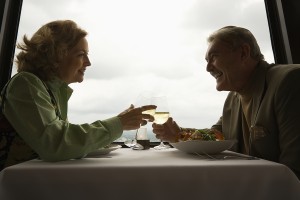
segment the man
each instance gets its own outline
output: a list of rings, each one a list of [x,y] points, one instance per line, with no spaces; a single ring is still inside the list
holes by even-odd
[[[235,139],[239,142],[232,150],[265,159],[281,163],[287,165],[300,178],[300,72],[300,65],[279,65],[269,64],[265,61],[255,38],[249,30],[240,27],[228,26],[220,29],[209,36],[208,41],[209,46],[206,53],[207,66],[207,70],[216,80],[216,89],[219,91],[230,91],[224,104],[222,117],[219,120],[212,128],[219,130],[224,134],[225,139]],[[156,135],[156,137],[165,141],[176,142],[180,136],[182,130],[171,117],[164,125],[153,124],[153,131]]]

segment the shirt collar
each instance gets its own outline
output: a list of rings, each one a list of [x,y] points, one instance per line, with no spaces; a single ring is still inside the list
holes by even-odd
[[[266,72],[265,66],[266,64],[269,65],[264,61],[263,60],[259,62],[258,63],[250,78],[248,82],[242,90],[243,91],[239,92],[240,95],[245,97],[250,96],[252,95],[253,91],[255,91],[257,87],[261,86],[263,84],[265,77],[265,70]]]
[[[68,94],[67,95],[69,99],[73,92],[73,89],[70,87],[69,87],[67,83],[56,77],[53,80],[49,81],[46,82],[47,86],[52,90],[50,91],[56,92],[60,91],[64,91]]]

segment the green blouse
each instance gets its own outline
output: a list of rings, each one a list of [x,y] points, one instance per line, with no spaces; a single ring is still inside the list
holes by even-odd
[[[6,100],[4,104],[4,114],[13,126],[21,138],[39,155],[42,160],[49,161],[58,161],[81,157],[86,154],[99,148],[106,146],[121,136],[123,131],[121,122],[118,117],[114,117],[104,120],[99,120],[89,124],[73,124],[67,121],[68,101],[73,91],[67,84],[58,79],[45,83],[52,92],[55,97],[61,116],[61,118],[57,116],[55,109],[50,96],[43,82],[36,76],[31,73],[25,72],[20,72],[11,81],[7,88],[6,96]]]

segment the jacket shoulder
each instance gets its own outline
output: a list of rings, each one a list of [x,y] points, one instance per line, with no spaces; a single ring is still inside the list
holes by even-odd
[[[19,72],[12,77],[7,84],[7,89],[5,90],[9,91],[13,92],[13,91],[17,90],[19,91],[29,87],[35,87],[39,88],[44,85],[43,84],[41,80],[35,75],[31,73],[27,72]]]
[[[41,82],[41,80],[35,75],[29,72],[20,72],[16,74],[11,78],[10,82],[12,83],[21,82]]]
[[[268,76],[274,76],[278,78],[281,77],[283,77],[290,73],[296,73],[298,72],[299,74],[300,68],[300,64],[291,64],[287,65],[274,65],[272,68],[271,66],[268,72]]]
[[[283,80],[288,79],[292,76],[295,77],[293,76],[299,77],[299,83],[300,81],[300,64],[291,64],[287,65],[275,65],[269,69],[266,77],[267,81],[268,82],[274,84],[278,84],[282,82]]]

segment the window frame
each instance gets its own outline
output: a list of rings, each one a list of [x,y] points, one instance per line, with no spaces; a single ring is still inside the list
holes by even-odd
[[[275,63],[280,64],[300,63],[300,42],[300,30],[300,23],[297,24],[297,20],[292,20],[300,17],[300,16],[297,12],[300,8],[300,0],[294,0],[287,1],[281,0],[264,0],[265,2],[266,11],[270,33],[271,40]],[[1,22],[0,29],[0,87],[1,91],[4,86],[11,76],[13,66],[15,49],[18,31],[22,8],[23,0],[2,0],[0,4],[0,13],[4,13],[0,17]],[[151,146],[157,144],[154,141]]]
[[[300,23],[297,23],[297,20],[300,16],[296,10],[300,10],[300,1],[296,0],[291,0],[287,1],[281,0],[265,0],[266,13],[267,15],[274,58],[276,64],[283,64],[300,63],[300,36]],[[24,0],[2,0],[0,4],[0,13],[3,13],[0,17],[1,22],[0,43],[0,89],[2,89],[11,76],[14,58],[15,47],[19,25],[23,1]]]
[[[23,0],[2,0],[0,6],[0,13],[2,13],[0,20],[1,20],[1,24],[0,29],[1,27],[0,40],[0,87],[1,91],[4,86],[10,78],[11,76],[14,58],[15,48],[19,25]]]
[[[285,1],[283,0],[265,0],[265,4],[268,21],[269,27],[272,46],[274,55],[274,59],[276,64],[287,64],[300,63],[300,37],[298,37],[300,33],[300,23],[294,19],[299,19],[300,15],[297,11],[300,7],[300,1],[294,0]]]

